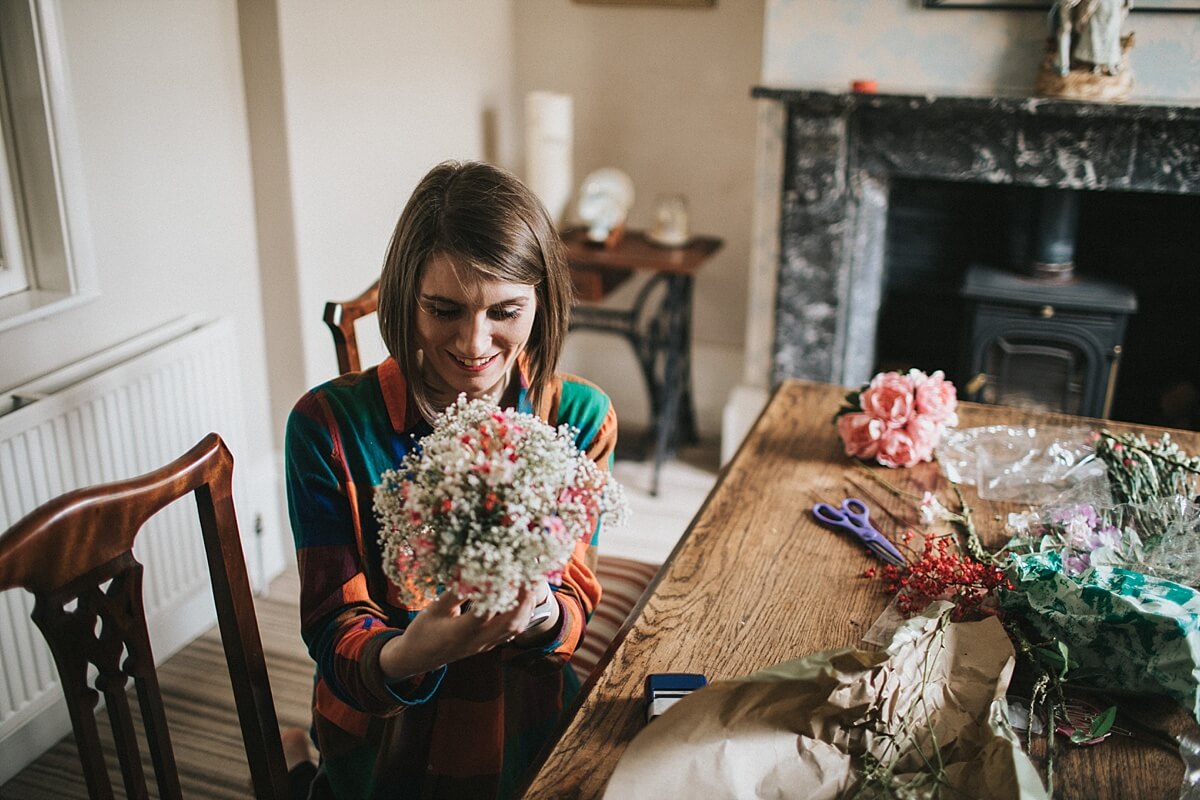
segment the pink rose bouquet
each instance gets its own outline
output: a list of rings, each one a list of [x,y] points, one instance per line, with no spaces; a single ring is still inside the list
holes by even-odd
[[[835,419],[847,455],[867,460],[873,459],[887,467],[907,467],[930,460],[944,429],[957,424],[957,400],[956,389],[940,370],[928,375],[915,369],[905,374],[894,372],[879,373],[866,385],[846,397],[847,405],[840,409]]]
[[[374,494],[374,512],[379,521],[384,571],[406,603],[434,598],[442,587],[455,589],[479,615],[507,611],[516,605],[520,588],[533,589],[543,577],[556,584],[577,542],[590,538],[597,520],[603,518],[605,525],[622,524],[628,510],[621,486],[576,447],[574,430],[564,424],[555,429],[540,418],[462,396],[433,421],[433,431],[421,440],[421,447],[410,452],[397,469],[384,472]]]

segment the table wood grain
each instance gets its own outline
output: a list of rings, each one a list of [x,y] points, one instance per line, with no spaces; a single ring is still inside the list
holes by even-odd
[[[610,658],[589,680],[560,737],[539,766],[525,795],[529,798],[599,798],[619,758],[643,724],[643,680],[652,672],[698,672],[713,680],[733,678],[821,650],[857,644],[890,599],[876,582],[862,576],[867,567],[880,564],[858,545],[817,525],[808,511],[816,500],[857,496],[867,500],[880,528],[890,534],[918,525],[917,510],[886,492],[843,454],[832,420],[845,388],[790,380],[778,389],[608,653]],[[1055,796],[1068,798],[1178,797],[1183,766],[1172,753],[1122,737],[1115,737],[1095,747],[1058,747]],[[1141,430],[1155,437],[1161,430],[1009,408],[962,403],[960,427],[984,425],[1088,425],[1096,429]],[[933,463],[902,470],[873,469],[882,477],[908,492],[934,491],[949,507],[956,507],[952,489]],[[1134,704],[1143,721],[1176,732],[1196,727],[1188,715],[1165,700],[1139,700]],[[966,486],[980,535],[992,546],[1003,540],[1002,515],[1017,508],[982,501]],[[1172,431],[1172,437],[1189,452],[1200,452],[1200,433]]]

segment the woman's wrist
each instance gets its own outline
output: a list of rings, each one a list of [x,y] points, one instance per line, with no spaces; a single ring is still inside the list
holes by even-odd
[[[421,675],[441,665],[420,664],[411,651],[410,642],[405,641],[407,637],[403,635],[389,637],[379,652],[379,665],[385,679],[389,683],[395,683]]]

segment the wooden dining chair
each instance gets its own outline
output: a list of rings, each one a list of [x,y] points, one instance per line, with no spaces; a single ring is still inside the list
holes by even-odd
[[[572,660],[572,665],[580,679],[584,680],[602,659],[609,645],[658,571],[658,565],[600,553],[597,560],[596,574],[602,588],[602,598],[589,623],[586,637]],[[353,300],[325,303],[324,320],[333,335],[340,374],[362,369],[355,324],[357,320],[376,311],[378,300],[378,280]]]
[[[376,312],[378,303],[378,280],[353,300],[325,303],[324,321],[329,328],[334,339],[339,374],[361,370],[361,362],[355,324],[358,319]]]
[[[148,520],[171,503],[191,493],[195,496],[220,631],[256,798],[286,798],[288,776],[231,493],[233,460],[224,442],[214,432],[170,464],[138,477],[69,492],[43,504],[0,535],[0,591],[20,587],[36,596],[32,618],[45,636],[58,669],[90,798],[113,798],[113,790],[95,711],[100,694],[104,695],[126,797],[148,797],[147,781],[127,684],[133,678],[142,728],[160,799],[181,798],[181,789],[151,646],[142,595],[143,568],[132,552],[136,536]],[[89,670],[95,670],[94,688],[88,684]]]

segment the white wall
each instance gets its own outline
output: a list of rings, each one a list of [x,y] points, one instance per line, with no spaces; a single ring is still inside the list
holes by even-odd
[[[237,29],[232,3],[181,4],[107,3],[103,9],[91,4],[66,2],[60,5],[79,140],[100,298],[86,305],[0,334],[0,386],[14,386],[188,311],[230,312],[238,317],[247,346],[247,377],[262,396],[260,329],[257,311],[258,288]]]
[[[999,90],[1030,92],[1043,55],[1048,28],[1044,11],[924,9],[916,0],[768,0],[763,62],[763,82],[772,86],[847,87],[854,78],[875,78],[882,91],[989,92]],[[1168,98],[1194,100],[1200,97],[1200,14],[1159,14],[1135,11],[1128,19],[1124,30],[1134,32],[1136,41],[1130,57],[1135,80],[1134,99]]]
[[[235,330],[245,426],[240,438],[224,430],[249,493],[237,499],[244,533],[261,513],[266,533],[276,536],[264,542],[264,569],[276,572],[282,567],[275,477],[274,436],[268,412],[266,370],[245,105],[235,0],[162,3],[151,0],[113,0],[100,4],[66,0],[57,4],[67,65],[68,101],[77,140],[82,181],[71,201],[82,203],[88,221],[97,295],[92,300],[0,332],[0,390],[13,388],[185,315],[230,318]],[[10,738],[0,771],[9,772],[37,739],[51,740],[67,732],[64,716],[51,707]],[[25,480],[27,475],[3,475],[5,482]]]
[[[292,225],[291,307],[267,310],[268,337],[280,334],[303,357],[272,361],[271,381],[275,431],[281,432],[287,410],[304,390],[337,374],[332,341],[320,318],[325,301],[349,299],[378,277],[391,230],[413,187],[433,165],[447,159],[486,159],[513,169],[512,18],[510,3],[455,0],[398,3],[387,0],[335,3],[317,0],[278,3],[278,38],[282,117],[281,129],[265,151],[256,147],[255,157],[286,154],[288,199],[292,213],[279,216],[280,224]],[[264,289],[288,278],[281,264]]]
[[[271,471],[272,438],[267,416],[265,366],[241,68],[234,2],[162,3],[121,0],[102,4],[60,2],[71,96],[99,296],[92,301],[0,333],[0,388],[12,388],[187,313],[232,317],[242,344],[240,365],[249,433],[235,453],[242,469]],[[243,519],[252,519],[258,509],[243,509]]]
[[[448,158],[485,158],[523,174],[523,95],[530,89],[555,89],[575,96],[575,181],[597,166],[616,165],[633,175],[639,195],[630,223],[647,226],[657,193],[682,192],[689,197],[694,229],[725,237],[726,246],[698,278],[695,321],[696,381],[702,428],[711,435],[718,429],[720,408],[740,373],[753,171],[754,105],[748,94],[760,71],[762,1],[720,4],[715,9],[605,8],[558,0],[418,3],[360,2],[349,5],[303,0],[277,5],[278,75],[272,86],[271,65],[260,65],[272,29],[252,30],[264,4],[243,0],[243,31],[256,175],[265,159],[287,154],[284,181],[268,165],[259,187],[260,240],[263,244],[264,294],[275,431],[298,394],[335,373],[332,343],[319,317],[325,300],[349,298],[377,277],[390,230],[412,187],[432,164]],[[565,366],[592,378],[613,393],[626,423],[644,424],[647,405],[632,356],[617,339],[583,334],[573,338]],[[280,123],[273,123],[271,105],[278,103]]]
[[[698,273],[694,304],[693,367],[701,434],[715,435],[720,428],[720,410],[741,372],[754,172],[755,105],[749,90],[759,81],[762,42],[763,0],[725,1],[709,9],[591,5],[565,0],[520,0],[516,4],[516,92],[520,96],[533,89],[570,93],[574,102],[574,169],[576,185],[593,169],[614,165],[631,175],[637,195],[628,223],[637,228],[650,227],[656,195],[675,193],[687,195],[693,231],[723,237],[726,246]],[[633,357],[622,341],[607,335],[580,333],[569,339],[565,367],[601,384],[612,396],[624,424],[634,428],[646,425],[648,406]],[[628,303],[633,287],[612,298],[613,304]]]

